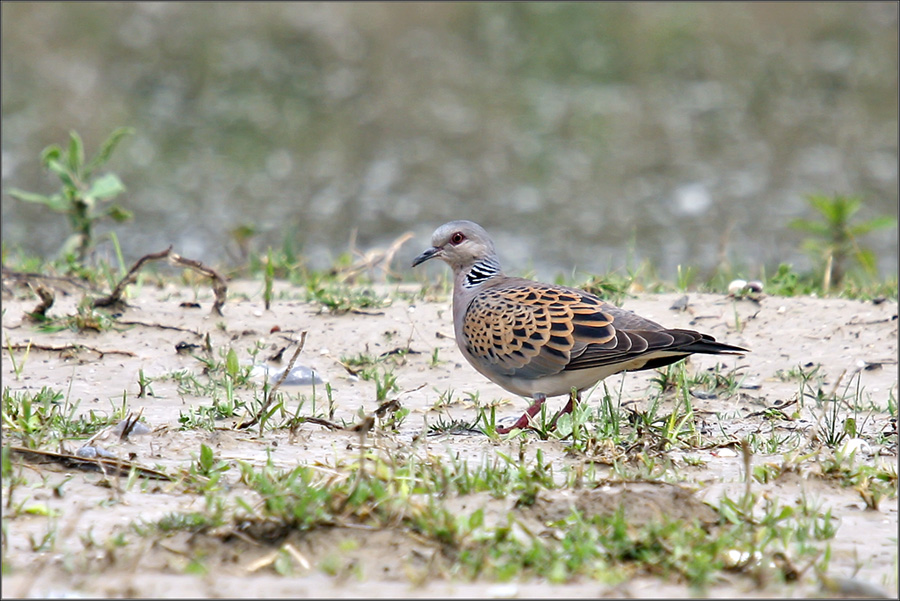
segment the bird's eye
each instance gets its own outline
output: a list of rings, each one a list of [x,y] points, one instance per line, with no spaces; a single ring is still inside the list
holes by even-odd
[[[451,236],[450,241],[453,245],[457,245],[464,241],[465,239],[465,235],[460,232],[456,232]]]

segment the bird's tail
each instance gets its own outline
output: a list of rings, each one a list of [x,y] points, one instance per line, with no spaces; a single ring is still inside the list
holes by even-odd
[[[690,353],[711,354],[744,354],[750,352],[749,350],[741,347],[716,341],[713,337],[702,333],[700,339],[686,345],[680,347],[678,351],[685,351]]]

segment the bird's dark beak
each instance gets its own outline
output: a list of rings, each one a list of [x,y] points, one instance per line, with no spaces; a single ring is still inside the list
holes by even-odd
[[[434,257],[440,253],[441,249],[436,247],[432,247],[419,255],[414,259],[412,263],[412,267],[415,267],[424,262]]]

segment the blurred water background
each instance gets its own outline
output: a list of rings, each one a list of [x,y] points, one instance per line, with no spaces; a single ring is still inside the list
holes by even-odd
[[[811,193],[860,195],[865,202],[860,218],[898,214],[898,6],[897,2],[659,3],[28,3],[2,3],[2,240],[50,257],[70,231],[64,217],[8,197],[9,187],[51,194],[59,183],[39,166],[38,154],[48,143],[66,144],[69,129],[81,133],[89,155],[118,125],[136,128],[108,165],[129,187],[120,203],[135,213],[133,222],[113,225],[127,260],[174,245],[178,253],[224,267],[242,261],[246,252],[230,233],[244,225],[256,230],[249,247],[261,251],[290,239],[312,268],[326,267],[354,241],[359,249],[386,245],[408,230],[417,235],[398,255],[398,267],[425,247],[435,226],[454,218],[477,220],[493,234],[508,271],[530,270],[542,277],[626,268],[647,258],[664,278],[674,279],[678,264],[710,269],[724,256],[751,277],[784,261],[806,270],[811,262],[798,248],[803,235],[786,226],[793,217],[814,217],[803,196]],[[864,239],[877,253],[882,274],[897,271],[897,230],[885,230]]]

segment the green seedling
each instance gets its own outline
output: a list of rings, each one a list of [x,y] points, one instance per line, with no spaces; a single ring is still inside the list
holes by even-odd
[[[73,233],[63,246],[62,255],[74,255],[79,266],[84,266],[88,254],[94,244],[93,231],[96,223],[107,217],[119,222],[131,219],[131,213],[118,205],[105,205],[124,192],[125,188],[119,177],[111,173],[96,177],[96,172],[108,162],[116,148],[124,137],[133,133],[132,128],[117,128],[102,144],[99,151],[90,160],[86,160],[81,137],[74,131],[70,132],[68,148],[64,149],[57,145],[48,146],[41,152],[41,161],[45,169],[56,175],[62,184],[59,192],[50,196],[14,189],[9,190],[9,194],[19,200],[43,205],[53,211],[65,214],[68,218]]]
[[[877,271],[876,255],[870,250],[860,245],[859,238],[875,230],[896,226],[896,219],[886,216],[876,217],[860,223],[851,223],[853,217],[862,208],[862,199],[858,197],[840,196],[808,195],[807,200],[809,204],[818,214],[819,220],[794,219],[790,224],[791,227],[809,234],[802,247],[820,263],[822,274],[822,288],[826,294],[833,288],[841,285],[852,261],[867,276],[874,276]]]
[[[29,338],[24,352],[22,355],[21,360],[17,360],[10,340],[7,333],[6,339],[8,354],[13,366],[13,370],[15,374],[16,380],[20,379],[29,355],[31,348],[32,342]]]

